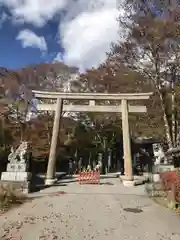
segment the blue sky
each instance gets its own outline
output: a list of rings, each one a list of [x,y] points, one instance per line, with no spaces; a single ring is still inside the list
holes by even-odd
[[[83,70],[93,67],[96,67],[106,59],[106,53],[110,51],[111,43],[120,40],[124,40],[124,32],[117,21],[118,16],[124,16],[125,12],[123,9],[124,0],[38,0],[0,0],[0,66],[13,69],[24,67],[31,64],[36,64],[42,62],[52,62],[53,60],[62,61],[68,65],[78,67]],[[156,1],[158,4],[160,1]]]
[[[119,37],[118,33],[119,27],[117,22],[117,18],[119,13],[117,9],[117,1],[122,2],[119,0],[55,0],[0,0],[0,66],[12,69],[15,69],[42,62],[52,62],[53,60],[64,61],[64,63],[84,69],[93,67],[97,67],[100,63],[106,59],[106,54],[110,49],[111,42],[117,41]]]
[[[56,56],[59,51],[63,53],[63,49],[56,39],[57,31],[59,22],[55,20],[51,20],[46,23],[46,25],[41,28],[37,28],[31,24],[14,25],[10,20],[6,19],[1,26],[0,31],[0,66],[12,69],[15,69],[32,64],[37,64],[41,62],[52,62]],[[40,49],[31,47],[23,48],[21,41],[16,40],[17,36],[22,29],[29,29],[36,33],[39,36],[44,36],[47,46],[48,50],[42,53]]]

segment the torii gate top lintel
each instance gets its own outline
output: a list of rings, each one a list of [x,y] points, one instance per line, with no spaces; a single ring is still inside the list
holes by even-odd
[[[142,100],[149,99],[152,94],[153,94],[152,92],[146,93],[118,93],[114,94],[108,93],[80,93],[82,92],[76,93],[70,93],[54,92],[40,91],[34,90],[33,89],[32,94],[33,92],[36,98],[52,99],[56,99],[60,98],[66,100],[70,99],[73,100],[79,100],[77,99],[86,100],[120,100],[124,99],[129,100]]]

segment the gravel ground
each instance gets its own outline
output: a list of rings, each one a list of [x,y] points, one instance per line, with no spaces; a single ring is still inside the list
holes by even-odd
[[[117,179],[104,179],[102,185],[80,185],[75,182],[70,183],[64,180],[64,186],[58,186],[49,188],[42,191],[38,195],[33,194],[34,199],[27,203],[0,216],[0,240],[8,239],[19,240],[36,240],[40,239],[45,240],[61,239],[66,240],[70,239],[75,240],[79,240],[83,239],[90,240],[94,239],[97,240],[126,240],[130,239],[137,240],[180,240],[180,218],[168,210],[158,205],[144,195],[144,186],[129,188],[124,187]],[[124,208],[139,208],[143,212],[135,213],[124,211]],[[57,194],[58,191],[65,191],[65,194]],[[113,184],[108,184],[107,181]]]

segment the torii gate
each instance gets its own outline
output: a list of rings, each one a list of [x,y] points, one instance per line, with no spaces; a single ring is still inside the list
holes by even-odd
[[[47,171],[45,183],[47,185],[52,185],[56,181],[55,176],[56,154],[57,141],[60,128],[61,117],[62,111],[69,112],[91,112],[108,113],[122,113],[122,126],[123,140],[124,162],[125,170],[124,185],[134,185],[134,181],[132,167],[132,161],[130,141],[129,124],[128,117],[128,113],[144,113],[147,111],[146,106],[133,106],[127,103],[130,100],[145,100],[150,98],[153,93],[131,93],[115,94],[93,93],[69,93],[51,92],[39,91],[33,90],[35,97],[39,99],[47,99],[56,100],[56,104],[46,104],[40,103],[36,106],[38,111],[55,111],[55,115],[54,120],[52,136]],[[63,105],[63,100],[88,100],[90,105],[75,105],[71,104],[67,105]],[[121,105],[95,105],[97,100],[121,101]]]

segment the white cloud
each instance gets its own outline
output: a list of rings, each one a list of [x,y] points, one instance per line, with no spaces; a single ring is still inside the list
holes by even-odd
[[[18,0],[0,0],[0,6],[3,5],[9,7],[15,21],[18,22],[24,23],[25,22],[34,24],[36,26],[41,27],[57,13],[61,10],[65,8],[68,1],[68,0]]]
[[[119,13],[117,9],[117,5],[116,0],[89,0],[88,4],[84,4],[82,9],[82,1],[78,1],[78,5],[76,2],[76,8],[77,13],[72,14],[73,10],[68,12],[65,19],[63,23],[60,23],[59,30],[60,36],[60,40],[65,50],[64,60],[67,64],[80,66],[84,68],[97,67],[101,62],[105,60],[106,56],[106,52],[110,51],[110,46],[111,42],[119,39],[118,33],[119,25],[117,19]],[[80,11],[77,11],[78,7]]]
[[[54,57],[54,62],[58,61],[56,62],[62,62],[63,60],[63,54],[59,52],[59,54],[58,52],[55,58]]]
[[[44,37],[40,37],[35,34],[35,33],[30,30],[26,29],[25,29],[21,31],[20,31],[17,37],[16,38],[16,39],[21,41],[22,42],[22,46],[25,48],[30,47],[38,48],[43,52],[47,51],[47,45]]]
[[[4,12],[3,11],[0,17],[0,28],[2,26],[4,22],[8,20],[9,16]]]
[[[59,26],[58,33],[59,41],[64,50],[64,54],[63,59],[67,64],[79,66],[83,69],[97,66],[106,59],[106,54],[110,49],[110,43],[119,39],[118,33],[119,27],[117,20],[118,15],[117,2],[121,4],[124,0],[49,0],[0,0],[0,4],[4,4],[9,7],[15,21],[31,23],[38,27],[42,27],[51,19],[57,14],[59,14]],[[56,59],[60,56],[59,52]]]

